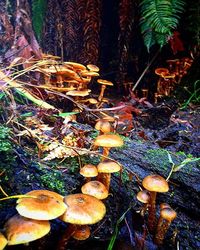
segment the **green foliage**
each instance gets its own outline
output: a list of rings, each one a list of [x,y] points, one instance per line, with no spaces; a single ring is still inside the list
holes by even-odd
[[[118,235],[120,223],[124,220],[127,213],[131,208],[130,206],[122,215],[118,220],[115,227],[114,232],[112,236],[109,244],[107,250],[112,250],[114,246],[116,239]]]
[[[190,103],[199,104],[200,102],[200,80],[196,80],[198,81],[195,81],[193,89],[193,92],[189,91],[186,87],[185,89],[189,94],[190,95],[188,99],[183,103],[181,109],[183,109],[187,108]]]
[[[154,0],[143,0],[140,5],[140,9],[141,17],[140,21],[141,29],[145,45],[149,51],[151,47],[155,44],[157,44],[161,47],[165,45],[168,41],[168,37],[172,35],[173,30],[177,28],[179,21],[180,15],[184,10],[185,2],[182,0],[170,0],[166,1]]]
[[[9,128],[2,125],[0,127],[0,153],[7,152],[11,151],[12,147],[11,143],[9,139],[10,130]]]
[[[36,34],[38,40],[41,41],[42,32],[43,24],[47,7],[47,0],[33,0],[32,3],[32,21],[34,30]]]

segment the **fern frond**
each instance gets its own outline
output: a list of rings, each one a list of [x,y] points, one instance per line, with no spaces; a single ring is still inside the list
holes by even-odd
[[[171,35],[174,29],[176,29],[178,25],[179,21],[180,15],[184,10],[185,3],[184,0],[168,0],[164,1],[158,0],[143,0],[140,5],[141,21],[140,19],[141,30],[144,40],[145,45],[149,51],[150,46],[151,46],[156,43],[160,45],[161,47],[165,44],[167,43],[167,37]],[[152,43],[152,36],[156,42]],[[153,34],[148,34],[150,32]],[[147,39],[149,38],[150,40]]]
[[[41,41],[42,31],[45,15],[47,7],[47,0],[32,0],[32,17],[33,27],[36,34],[37,39],[40,41]]]

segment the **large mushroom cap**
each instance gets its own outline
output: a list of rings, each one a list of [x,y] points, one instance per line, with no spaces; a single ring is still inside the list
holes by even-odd
[[[73,224],[82,225],[90,224],[94,224],[98,222],[103,218],[106,213],[106,208],[103,202],[92,196],[84,194],[73,194],[65,197],[64,200],[68,207],[66,211],[66,212],[59,218],[65,222]]]
[[[66,204],[63,201],[63,196],[60,195],[54,192],[46,190],[34,190],[32,191],[27,193],[26,195],[34,196],[37,198],[21,198],[17,200],[17,204],[16,208],[19,214],[25,217],[38,220],[49,220],[54,219],[58,217],[64,213],[67,208]]]
[[[0,232],[0,250],[3,250],[7,244],[7,240],[4,235]]]
[[[106,135],[101,135],[99,136],[95,139],[94,144],[95,146],[106,147],[110,148],[113,147],[118,147],[123,146],[123,141],[121,137],[117,135],[113,134],[104,134]]]
[[[98,172],[101,173],[110,173],[119,172],[120,170],[120,165],[117,163],[113,161],[108,160],[104,160],[106,161],[100,162],[97,166]]]
[[[157,175],[151,175],[147,176],[143,179],[142,184],[145,189],[149,191],[158,192],[168,192],[169,188],[168,182],[161,176]]]
[[[83,166],[80,170],[80,174],[84,176],[85,177],[95,177],[99,174],[98,173],[97,167],[91,164],[87,164]]]
[[[104,184],[98,181],[91,181],[89,182],[88,182],[82,186],[81,190],[83,194],[87,194],[95,197],[100,200],[103,199],[107,198],[108,196],[108,191],[104,185]]]
[[[168,207],[169,208],[165,208],[161,209],[160,214],[162,218],[168,221],[172,221],[176,218],[177,214],[176,211],[175,212],[172,208]]]
[[[32,219],[25,218],[19,215],[15,215],[6,222],[5,226],[6,234],[8,241],[8,245],[11,245],[24,244],[38,239],[49,233],[50,229],[50,225],[49,221],[32,220]]]

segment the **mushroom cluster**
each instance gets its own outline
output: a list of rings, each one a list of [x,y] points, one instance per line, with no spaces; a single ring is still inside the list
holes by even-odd
[[[157,221],[156,214],[156,199],[157,193],[163,193],[168,192],[169,188],[168,182],[161,176],[159,175],[150,175],[148,176],[147,176],[143,179],[142,184],[144,188],[144,190],[138,192],[137,197],[137,198],[140,202],[144,203],[144,205],[141,210],[141,215],[144,216],[146,211],[148,210],[148,227],[149,231],[153,236],[154,234],[154,243],[158,245],[162,244],[166,233],[171,223],[176,217],[176,212],[166,203],[162,203],[160,206],[160,216],[158,220]]]
[[[181,80],[183,76],[187,74],[188,69],[191,67],[193,60],[193,59],[185,57],[180,59],[175,59],[167,60],[168,68],[158,68],[155,70],[155,74],[159,76],[159,78],[157,84],[157,90],[155,94],[155,103],[156,103],[159,97],[165,96],[169,96],[174,88],[175,85],[180,83]]]
[[[107,86],[113,86],[112,82],[102,79],[98,79],[97,83],[101,85],[100,93],[98,99],[90,98],[86,98],[91,91],[88,87],[89,84],[92,83],[94,78],[99,76],[99,68],[95,65],[91,64],[85,65],[75,62],[62,62],[58,56],[58,58],[50,55],[43,55],[42,63],[36,69],[37,72],[40,72],[44,79],[44,84],[40,87],[66,93],[66,95],[74,97],[76,101],[85,103],[95,105],[99,107],[105,102],[104,97],[104,93]]]
[[[91,195],[87,194],[78,194],[68,195],[64,197],[61,195],[55,192],[47,190],[33,190],[20,197],[17,201],[16,209],[18,213],[9,219],[5,224],[4,230],[5,232],[5,236],[0,232],[0,250],[3,250],[6,245],[11,245],[26,244],[32,241],[34,241],[44,236],[50,232],[50,220],[58,218],[61,220],[70,224],[68,228],[67,239],[72,236],[76,239],[81,240],[87,239],[90,235],[90,230],[88,225],[97,223],[99,221],[103,218],[106,212],[106,208],[103,202]],[[104,196],[107,197],[108,193]]]

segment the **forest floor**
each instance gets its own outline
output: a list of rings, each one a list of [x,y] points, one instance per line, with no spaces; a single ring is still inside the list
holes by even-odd
[[[51,233],[39,240],[32,242],[28,245],[9,246],[5,249],[23,250],[72,249],[85,249],[96,250],[111,249],[110,240],[114,240],[114,249],[150,249],[168,249],[193,250],[200,249],[200,200],[200,186],[199,182],[200,172],[198,162],[193,160],[199,157],[200,141],[200,106],[190,106],[183,110],[179,109],[176,105],[168,102],[147,107],[139,107],[131,111],[131,120],[127,113],[117,113],[120,118],[115,131],[120,134],[124,140],[125,144],[122,148],[112,149],[110,157],[120,163],[123,167],[122,174],[113,174],[111,184],[110,194],[105,203],[107,211],[103,220],[91,227],[91,237],[85,241],[78,241],[70,239],[66,247],[62,248],[60,243],[67,227],[66,224],[57,219],[51,221]],[[64,156],[59,157],[53,149],[44,150],[37,140],[39,136],[45,140],[55,140],[59,133],[67,133],[70,145],[89,149],[98,132],[93,128],[94,123],[83,124],[83,116],[87,117],[88,122],[91,118],[87,113],[81,115],[78,121],[70,121],[63,125],[63,118],[57,118],[53,121],[49,119],[50,115],[29,106],[20,105],[16,111],[19,118],[12,126],[12,131],[6,131],[2,123],[1,132],[4,136],[0,138],[0,143],[8,143],[1,152],[0,161],[1,185],[4,191],[10,195],[22,194],[35,189],[47,189],[66,195],[79,192],[84,179],[79,173],[80,161],[82,165],[89,163],[97,164],[100,156],[94,152],[82,154],[80,149],[78,158],[72,149],[72,151],[66,151]],[[172,224],[167,234],[163,245],[159,247],[153,244],[152,235],[148,233],[147,224],[147,215],[140,216],[141,203],[136,200],[136,194],[140,190],[142,179],[149,174],[159,174],[167,179],[173,164],[178,166],[169,179],[170,190],[167,194],[158,195],[157,202],[157,216],[159,216],[159,204],[166,201],[177,213],[177,217]],[[12,215],[16,214],[16,199],[11,199],[0,202],[0,228],[3,228],[4,224]],[[53,124],[54,130],[48,129]],[[43,122],[39,127],[38,120]],[[74,135],[76,139],[73,145]],[[120,217],[124,215],[120,222]],[[188,163],[183,162],[187,159]],[[9,112],[7,109],[7,117]],[[70,156],[73,152],[74,156]]]

